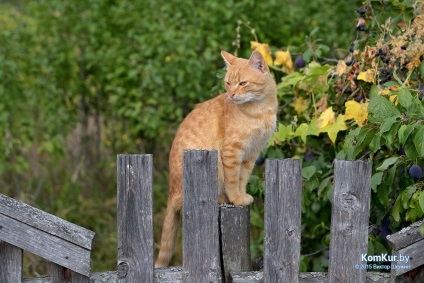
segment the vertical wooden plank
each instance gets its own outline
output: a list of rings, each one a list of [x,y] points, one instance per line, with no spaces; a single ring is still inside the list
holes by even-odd
[[[3,241],[0,241],[0,282],[14,282],[18,283],[22,282],[23,274],[23,250],[17,247]],[[0,223],[0,230],[2,227]]]
[[[301,160],[297,159],[286,159],[282,160],[274,159],[266,159],[266,166],[265,217],[264,258],[264,282],[283,282],[292,283],[299,282],[300,241],[301,233],[301,207],[302,189]]]
[[[328,277],[329,275],[329,282],[366,282],[366,269],[357,269],[354,267],[361,263],[361,254],[367,254],[368,238],[368,232],[370,201],[371,183],[371,166],[368,162],[360,161],[348,161],[336,160],[334,167],[334,184],[332,202],[330,253],[330,259]]]
[[[218,158],[216,150],[184,150],[183,157],[183,282],[218,282],[220,277],[219,239],[218,230],[218,179],[217,162]]]
[[[223,271],[222,270],[226,282],[230,282],[230,272],[251,271],[250,238],[250,206],[243,206],[221,205],[219,207],[220,214],[220,238],[221,252]]]
[[[54,263],[51,263],[51,282],[60,283],[88,283],[90,282],[90,278],[81,274],[74,272],[67,268]]]
[[[154,252],[153,229],[153,195],[152,174],[153,168],[152,163],[153,155],[138,155],[118,155],[117,162],[118,215],[118,282],[153,282],[154,274]]]

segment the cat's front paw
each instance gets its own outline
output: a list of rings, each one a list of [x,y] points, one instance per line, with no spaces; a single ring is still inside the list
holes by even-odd
[[[247,194],[242,194],[233,200],[232,203],[233,205],[242,206],[250,205],[253,201],[253,197],[251,195]]]

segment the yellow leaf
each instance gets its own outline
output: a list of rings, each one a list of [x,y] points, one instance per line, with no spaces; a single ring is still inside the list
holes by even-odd
[[[334,144],[336,140],[338,132],[341,131],[347,130],[348,128],[345,123],[344,120],[345,119],[344,115],[339,115],[336,120],[335,123],[327,125],[326,127],[320,129],[320,132],[327,132],[328,135],[330,139]]]
[[[344,60],[339,60],[336,68],[336,73],[338,76],[342,76],[342,75],[347,73],[347,66]]]
[[[380,90],[379,93],[381,95],[388,95],[390,93],[390,89],[383,89],[385,90]]]
[[[273,65],[273,60],[271,55],[271,51],[269,45],[267,44],[260,43],[255,41],[251,41],[251,48],[254,52],[255,50],[261,53],[264,58],[265,62],[269,65]]]
[[[397,95],[393,95],[389,97],[389,100],[393,102],[394,102],[395,106],[398,105],[399,101],[397,97]]]
[[[375,70],[373,69],[368,69],[368,70],[364,72],[360,72],[358,76],[357,77],[358,80],[362,80],[366,82],[373,83],[375,83]]]
[[[318,129],[321,129],[327,126],[328,125],[333,124],[335,121],[335,114],[332,109],[332,107],[330,107],[323,112],[318,119]]]
[[[354,119],[355,121],[358,125],[360,127],[364,126],[366,119],[367,121],[368,114],[367,110],[368,104],[368,102],[363,103],[363,102],[359,103],[353,100],[352,100],[345,102],[346,112],[344,118],[345,120]]]
[[[275,56],[276,54],[276,57],[274,63],[276,65],[281,65],[284,67],[286,67],[286,70],[283,70],[287,72],[287,73],[291,73],[294,71],[292,58],[289,50],[285,51],[276,51]]]
[[[303,97],[298,97],[294,103],[290,104],[294,108],[298,115],[299,117],[307,108],[308,110],[308,105],[307,101],[302,98]]]

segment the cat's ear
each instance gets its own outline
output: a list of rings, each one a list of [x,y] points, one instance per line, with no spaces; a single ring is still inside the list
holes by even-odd
[[[227,52],[222,50],[221,53],[222,56],[226,64],[226,67],[228,67],[232,65],[233,65],[234,61],[238,58],[235,56],[234,56]]]
[[[251,56],[248,63],[254,68],[262,72],[268,71],[268,68],[262,55],[259,51],[254,51]]]

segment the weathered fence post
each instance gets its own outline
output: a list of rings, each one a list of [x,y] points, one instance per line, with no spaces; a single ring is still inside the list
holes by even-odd
[[[283,282],[292,283],[299,282],[300,241],[301,233],[301,203],[302,191],[301,160],[297,159],[286,159],[282,160],[274,159],[266,159],[266,180],[265,203],[265,227],[264,250],[264,282]]]
[[[183,264],[183,282],[220,282],[221,273],[219,251],[218,218],[218,173],[217,164],[218,156],[216,150],[184,150],[183,155]]]
[[[71,271],[71,270],[54,263],[51,263],[51,282],[60,283],[88,283],[90,282],[90,278],[86,276],[84,276],[76,272]]]
[[[23,250],[17,247],[7,243],[3,241],[0,241],[0,282],[15,282],[19,283],[22,282],[23,274],[23,260],[22,253],[23,255]],[[0,224],[0,230],[2,227]]]
[[[153,283],[154,273],[153,211],[152,159],[152,155],[118,155],[117,162],[118,211],[118,282],[134,282]]]
[[[371,166],[368,162],[362,161],[348,161],[336,160],[334,167],[334,184],[332,202],[330,253],[330,259],[328,275],[330,283],[341,282],[353,282],[355,283],[366,282],[366,269],[360,268],[361,260],[361,254],[367,254],[369,217],[371,184]]]
[[[221,255],[223,263],[223,275],[225,278],[225,282],[230,282],[230,273],[233,272],[251,271],[250,240],[250,206],[243,206],[221,205],[219,206],[220,214],[220,233]]]

